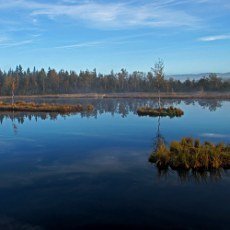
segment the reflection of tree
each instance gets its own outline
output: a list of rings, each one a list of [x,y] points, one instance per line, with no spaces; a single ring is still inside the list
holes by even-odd
[[[69,98],[60,98],[56,99],[37,99],[33,101],[40,103],[75,104],[81,104],[84,106],[88,104],[92,104],[95,109],[89,113],[85,112],[81,113],[81,117],[93,117],[97,118],[97,116],[104,113],[119,114],[123,117],[125,117],[131,112],[135,114],[138,108],[144,106],[152,107],[156,107],[158,104],[157,98],[156,100],[152,100],[145,98],[106,98],[101,98],[97,99],[93,98],[83,99],[84,98],[79,99]],[[200,100],[188,99],[183,100],[179,99],[161,99],[161,107],[168,107],[172,105],[177,105],[183,102],[184,104],[189,105],[193,105],[195,104],[208,109],[211,111],[214,111],[222,106],[222,100],[198,99]],[[54,116],[56,116],[54,112]],[[1,120],[1,114],[0,117]]]
[[[12,120],[11,118],[12,123],[13,131],[16,136],[18,129],[18,128],[15,122],[14,112],[13,110]]]
[[[170,181],[172,177],[175,176],[179,179],[181,183],[194,183],[203,184],[211,182],[217,182],[221,180],[223,175],[223,174],[227,173],[227,170],[221,169],[217,169],[209,171],[204,171],[186,170],[182,169],[178,170],[172,170],[171,168],[167,168],[161,169],[157,168],[158,176],[158,178],[165,180],[170,179]]]
[[[161,146],[165,144],[164,138],[161,133],[160,130],[160,124],[161,118],[160,116],[158,117],[157,130],[156,135],[154,141],[154,152],[158,150],[160,147]]]
[[[221,108],[222,106],[222,101],[218,100],[198,100],[198,103],[201,107],[206,108],[207,108],[211,111],[216,111],[217,108]]]

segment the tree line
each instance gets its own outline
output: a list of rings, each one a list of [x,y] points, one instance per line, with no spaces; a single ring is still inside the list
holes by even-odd
[[[165,78],[163,74],[160,79],[153,70],[147,73],[136,71],[129,73],[124,69],[116,73],[112,71],[108,74],[97,73],[96,68],[92,71],[87,70],[78,72],[62,70],[58,71],[50,68],[46,72],[43,68],[38,71],[36,68],[24,70],[20,64],[14,70],[4,71],[0,70],[0,96],[16,94],[14,95],[54,94],[81,93],[93,92],[97,93],[120,92],[159,92],[182,92],[205,91],[216,91],[225,92],[230,90],[230,80],[224,80],[213,73],[196,80],[192,79],[193,80],[188,79],[184,81],[171,78]]]

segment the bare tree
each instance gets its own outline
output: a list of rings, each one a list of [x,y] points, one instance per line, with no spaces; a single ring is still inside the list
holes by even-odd
[[[16,86],[16,84],[15,79],[12,79],[11,87],[12,97],[12,101],[11,99],[12,105],[14,105],[14,94]]]
[[[160,93],[160,89],[164,82],[164,64],[162,60],[160,58],[157,63],[156,61],[155,65],[154,63],[154,68],[151,68],[151,69],[154,74],[156,81],[158,93],[158,107],[161,108],[161,102]]]

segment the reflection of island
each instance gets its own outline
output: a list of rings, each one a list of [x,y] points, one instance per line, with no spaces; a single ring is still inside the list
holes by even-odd
[[[136,113],[137,109],[144,106],[151,107],[157,107],[157,100],[149,99],[140,99],[136,98],[132,99],[126,98],[113,98],[115,99],[107,98],[95,99],[91,98],[87,99],[79,99],[67,98],[69,99],[61,98],[54,99],[38,99],[34,100],[35,102],[42,103],[66,104],[81,104],[84,106],[88,104],[92,104],[95,110],[91,113],[82,113],[82,116],[90,116],[95,118],[99,115],[103,113],[119,114],[123,117],[127,116],[129,112]],[[198,105],[205,109],[209,109],[210,111],[214,111],[222,106],[222,100],[205,99],[201,99],[197,100],[191,99],[163,99],[161,102],[162,107],[176,106],[182,103],[189,105]]]
[[[103,98],[99,99],[95,99],[91,98],[87,99],[75,99],[67,98],[69,99],[62,98],[54,99],[56,98],[48,99],[37,99],[34,101],[39,103],[70,104],[81,104],[84,106],[89,104],[93,104],[94,110],[89,112],[85,111],[78,113],[79,116],[84,117],[92,117],[96,118],[100,115],[104,113],[109,113],[112,115],[119,114],[124,118],[130,113],[136,114],[137,109],[142,106],[155,107],[157,106],[157,100],[144,99],[140,99],[136,98],[132,99],[117,98],[111,99],[112,98],[107,99]],[[52,120],[56,120],[59,115],[65,117],[69,115],[61,115],[55,112],[6,112],[0,111],[0,123],[4,123],[4,119],[11,119],[14,132],[17,133],[17,124],[23,124],[25,119],[31,120],[34,119],[37,121],[39,119],[45,120],[46,119]],[[178,105],[182,103],[189,105],[198,105],[205,109],[209,109],[210,111],[214,111],[222,106],[222,101],[220,100],[201,99],[197,100],[191,99],[182,100],[178,99],[162,99],[161,103],[163,107],[168,107],[172,105]],[[158,118],[159,130],[160,128],[160,118]],[[158,137],[160,142],[161,137]],[[157,133],[160,134],[160,132]]]
[[[51,113],[37,112],[33,113],[29,112],[1,112],[0,115],[0,123],[2,124],[4,121],[4,119],[10,119],[12,122],[12,124],[16,125],[15,121],[16,122],[19,124],[23,124],[25,120],[26,119],[31,120],[34,118],[37,122],[38,118],[39,118],[43,120],[49,119],[52,120],[56,120],[59,114],[57,113]],[[65,116],[67,115],[63,115],[61,116]]]
[[[164,180],[170,179],[173,177],[175,177],[179,179],[181,183],[191,183],[189,182],[196,183],[200,183],[217,182],[221,180],[224,175],[228,174],[228,170],[221,169],[217,169],[209,171],[204,171],[184,170],[173,170],[170,168],[161,169],[157,168],[158,174],[158,178]]]
[[[170,155],[167,149],[166,150],[166,145],[165,140],[160,130],[161,119],[159,116],[158,118],[156,134],[154,140],[153,150],[149,157],[149,162],[154,164],[156,166],[158,173],[159,178],[163,178],[166,179],[170,176],[172,175],[176,175],[180,178],[181,182],[188,182],[193,181],[199,183],[201,183],[211,181],[217,181],[221,179],[223,174],[224,173],[228,171],[226,170],[230,167],[229,166],[224,169],[222,167],[216,168],[210,168],[207,170],[201,167],[202,168],[194,168],[174,167],[172,166],[177,164],[177,162],[171,165],[168,162],[174,163],[174,158],[171,157],[174,155]],[[193,139],[186,138],[183,140],[191,140]],[[224,151],[224,145],[221,145],[223,149],[222,151]],[[172,143],[170,146],[170,152],[171,150]],[[211,144],[207,142],[207,145]],[[226,165],[227,166],[228,162],[227,160]],[[197,144],[196,141],[193,143]],[[213,149],[215,148],[214,146]],[[228,150],[229,152],[229,147]]]

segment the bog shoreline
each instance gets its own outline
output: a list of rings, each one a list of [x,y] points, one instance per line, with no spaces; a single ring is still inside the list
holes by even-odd
[[[156,93],[136,92],[132,92],[130,93],[88,93],[66,94],[57,94],[35,95],[15,95],[15,99],[36,98],[44,98],[42,99],[51,98],[93,98],[97,99],[110,98],[115,98],[146,99],[153,99],[158,98],[158,94]],[[182,92],[178,93],[161,93],[160,96],[163,99],[213,99],[230,100],[230,92],[221,93],[219,92],[195,92],[189,93],[185,92]],[[3,99],[9,99],[12,97],[10,96],[0,96],[0,100]]]

